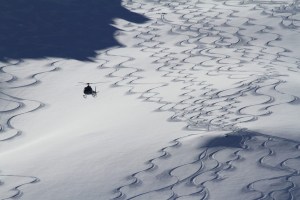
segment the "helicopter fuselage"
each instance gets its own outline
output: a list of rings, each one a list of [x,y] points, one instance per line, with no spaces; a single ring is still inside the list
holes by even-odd
[[[84,93],[83,97],[85,97],[86,99],[87,95],[92,95],[94,98],[97,94],[96,87],[94,91],[90,86],[88,86],[84,88]]]

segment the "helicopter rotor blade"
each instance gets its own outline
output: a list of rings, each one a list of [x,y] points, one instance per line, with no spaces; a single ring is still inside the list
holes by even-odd
[[[106,83],[109,81],[101,81],[99,82],[79,82],[77,83],[86,84],[91,84],[89,85],[93,84]]]
[[[89,84],[96,84],[103,83],[107,83],[108,81],[103,82],[105,81],[102,81],[98,82],[94,82]]]

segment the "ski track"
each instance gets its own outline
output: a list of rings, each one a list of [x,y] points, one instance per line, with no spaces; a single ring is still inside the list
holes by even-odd
[[[122,79],[114,85],[129,87],[128,94],[139,93],[141,99],[162,104],[156,111],[169,111],[173,113],[169,121],[183,121],[187,123],[185,128],[192,131],[226,130],[242,138],[239,147],[202,147],[193,155],[193,159],[188,162],[182,157],[178,158],[175,149],[188,148],[181,140],[196,136],[193,135],[175,139],[172,144],[161,149],[159,156],[147,161],[147,167],[129,176],[127,184],[115,189],[113,199],[210,199],[213,185],[226,179],[226,174],[237,169],[237,162],[240,168],[246,168],[250,161],[259,168],[275,171],[272,175],[264,177],[256,176],[254,181],[248,182],[244,180],[240,185],[241,195],[247,199],[296,199],[299,186],[296,181],[299,176],[299,168],[287,166],[286,162],[297,162],[300,154],[297,142],[246,131],[242,127],[243,123],[254,121],[272,114],[272,107],[282,104],[299,104],[299,97],[279,91],[278,86],[285,83],[281,78],[287,75],[277,72],[276,67],[285,67],[287,71],[299,73],[298,58],[287,57],[288,49],[274,45],[273,41],[279,41],[283,36],[273,32],[273,27],[257,23],[255,18],[244,17],[242,12],[234,7],[271,18],[280,19],[268,6],[268,2],[257,5],[252,1],[237,5],[224,2],[228,9],[219,9],[219,3],[213,1],[205,2],[205,8],[200,6],[201,1],[193,2],[153,1],[153,7],[146,3],[132,0],[123,4],[128,8],[153,18],[151,23],[141,26],[125,22],[121,25],[123,30],[118,36],[125,34],[131,35],[135,40],[131,41],[127,48],[137,48],[153,59],[152,64],[156,72],[160,74],[163,81],[153,83],[144,81],[143,70],[134,66],[137,58],[128,54],[121,53],[115,49],[107,50],[102,57],[108,60],[114,60],[114,57],[124,58],[109,76]],[[204,76],[216,77],[225,76],[234,82],[230,88],[216,89],[208,80],[200,80]],[[179,84],[177,93],[178,99],[173,101],[164,96],[163,91],[175,84]],[[290,16],[283,18],[279,25],[286,29],[298,30]],[[165,43],[159,32],[166,31],[171,38],[174,34],[179,40],[171,44]],[[256,147],[261,147],[261,153],[257,160],[250,158],[257,153]],[[254,104],[247,104],[246,98],[253,98]],[[282,143],[286,143],[285,148],[277,149]],[[250,64],[255,65],[255,69],[249,68]],[[289,20],[293,25],[285,26]],[[178,49],[171,49],[172,45],[176,45]],[[132,69],[132,73],[126,73],[127,69]],[[143,89],[146,84],[150,85],[148,89]],[[167,164],[176,162],[176,166]],[[239,25],[237,19],[243,22]],[[110,66],[109,62],[103,65]]]
[[[155,102],[159,104],[157,112],[171,112],[170,122],[183,121],[187,123],[185,129],[196,132],[216,130],[225,130],[233,133],[226,136],[230,138],[234,136],[240,138],[239,147],[214,146],[201,143],[201,136],[194,134],[175,139],[167,146],[159,149],[159,156],[147,161],[145,169],[128,176],[128,184],[120,186],[113,191],[113,199],[209,199],[215,186],[229,178],[232,172],[245,167],[256,160],[251,158],[257,154],[256,167],[275,171],[273,176],[257,177],[252,181],[243,180],[239,185],[243,199],[295,199],[299,193],[299,167],[295,163],[299,162],[300,154],[299,143],[292,141],[251,132],[243,129],[241,124],[254,121],[272,114],[272,107],[282,104],[299,104],[299,97],[279,91],[278,86],[285,83],[281,78],[285,76],[275,69],[279,67],[294,73],[299,73],[299,59],[288,56],[289,50],[283,47],[275,45],[283,36],[273,32],[273,27],[261,24],[256,20],[255,15],[260,15],[279,21],[278,26],[291,31],[299,31],[300,24],[294,14],[289,12],[287,7],[274,8],[267,2],[245,1],[241,2],[233,1],[220,2],[216,1],[188,1],[184,2],[170,1],[141,1],[129,0],[122,3],[129,9],[149,17],[151,21],[142,25],[123,21],[117,24],[121,29],[116,36],[122,40],[122,36],[132,36],[132,40],[126,42],[126,47],[114,47],[100,52],[95,62],[99,63],[98,70],[111,69],[106,76],[114,81],[111,87],[128,87],[127,94],[138,94],[140,99],[146,102]],[[0,142],[14,139],[23,134],[21,130],[17,130],[13,125],[12,120],[21,115],[35,111],[44,107],[44,103],[11,95],[7,91],[24,87],[33,87],[40,83],[39,75],[59,70],[59,60],[49,60],[31,74],[25,76],[17,75],[16,67],[22,69],[23,61],[13,61],[1,65],[0,70],[1,91],[0,96],[1,105],[5,105],[0,108],[1,117]],[[0,189],[5,190],[0,200],[20,198],[22,194],[21,187],[27,184],[37,183],[39,179],[33,176],[11,175],[0,174]],[[228,86],[219,88],[210,82],[210,78],[214,79],[219,76],[227,77],[233,83]],[[151,58],[151,63],[145,63],[151,68],[136,67],[142,63],[139,54]],[[143,72],[149,70],[158,77],[158,82],[148,81]],[[174,90],[176,98],[169,98],[163,91]],[[197,147],[189,145],[192,138],[200,143]],[[245,17],[243,11],[253,12],[253,18]],[[180,152],[190,148],[191,155],[181,155]],[[164,40],[162,32],[172,39],[169,43]],[[247,104],[246,98],[253,98],[253,104]],[[5,184],[12,187],[3,189]],[[283,3],[278,1],[274,5],[280,5]],[[130,50],[119,51],[126,48]]]
[[[0,127],[0,142],[5,142],[13,140],[22,135],[22,131],[15,128],[13,124],[13,120],[19,116],[36,111],[46,106],[45,104],[39,101],[35,100],[27,99],[19,97],[23,95],[19,91],[18,96],[10,95],[9,90],[12,89],[20,89],[24,87],[33,87],[41,83],[37,76],[47,73],[57,71],[59,68],[54,65],[59,61],[46,61],[45,65],[40,66],[41,69],[28,70],[28,64],[24,61],[10,61],[10,63],[2,63],[0,67],[0,86],[1,90],[0,95],[1,105],[0,112],[1,116]],[[4,174],[0,172],[0,200],[12,199],[16,199],[20,198],[23,194],[21,187],[25,185],[40,182],[39,178],[32,176],[20,175]],[[19,75],[20,76],[14,74],[18,74],[18,70],[26,70],[28,74],[24,73]]]

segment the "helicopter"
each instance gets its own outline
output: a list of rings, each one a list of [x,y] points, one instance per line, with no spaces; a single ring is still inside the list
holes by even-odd
[[[97,95],[97,94],[96,86],[94,91],[90,85],[93,84],[97,84],[95,83],[88,83],[78,82],[82,84],[86,84],[88,85],[84,88],[83,93],[84,93],[83,96],[85,98],[87,98],[87,95],[92,95],[94,97],[98,96]]]
[[[88,86],[84,87],[83,94],[84,92],[83,97],[86,98],[87,98],[88,95],[93,95],[91,96],[96,97],[98,92],[96,89],[96,86],[94,91],[90,85],[94,84],[107,83],[109,82],[107,81],[99,81],[101,82],[96,82],[92,83],[88,82],[77,82],[81,84],[81,85],[83,84]]]

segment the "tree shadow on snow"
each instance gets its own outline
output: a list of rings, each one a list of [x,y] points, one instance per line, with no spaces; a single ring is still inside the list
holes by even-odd
[[[0,61],[6,61],[13,59],[54,57],[67,58],[81,60],[88,60],[96,55],[95,51],[108,48],[113,46],[120,45],[113,36],[117,29],[111,25],[114,18],[119,18],[136,23],[144,23],[148,19],[139,14],[130,11],[121,6],[121,0],[2,0],[0,8]]]

